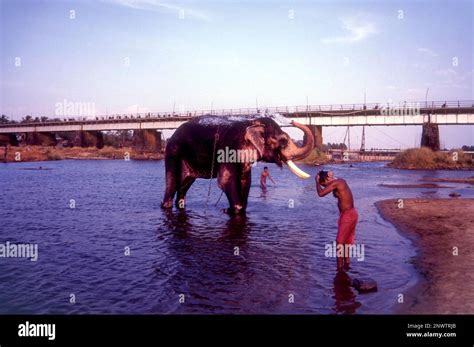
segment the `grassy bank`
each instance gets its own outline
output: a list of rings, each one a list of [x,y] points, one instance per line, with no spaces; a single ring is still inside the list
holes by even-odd
[[[316,148],[314,148],[312,152],[305,158],[297,161],[298,163],[305,164],[313,165],[318,164],[323,164],[329,162],[329,160],[324,152],[321,151]]]
[[[403,169],[425,169],[429,170],[436,169],[450,169],[454,170],[465,169],[474,169],[474,163],[470,156],[466,154],[461,150],[452,150],[448,153],[442,152],[436,152],[423,146],[422,148],[410,149],[404,151],[398,154],[392,162],[388,164],[389,167]]]

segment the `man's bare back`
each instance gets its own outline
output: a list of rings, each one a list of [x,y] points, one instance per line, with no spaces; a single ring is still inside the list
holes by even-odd
[[[322,197],[332,192],[334,196],[338,199],[338,208],[341,213],[354,207],[353,196],[351,191],[345,180],[340,178],[334,178],[326,180],[327,184],[322,188],[319,181],[319,174],[316,178],[316,184],[318,195]]]

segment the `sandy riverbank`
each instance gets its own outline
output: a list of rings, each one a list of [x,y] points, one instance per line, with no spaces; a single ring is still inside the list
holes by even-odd
[[[399,313],[420,314],[474,314],[474,272],[472,268],[474,261],[474,199],[403,199],[403,208],[398,208],[397,200],[392,199],[377,202],[376,206],[383,217],[396,226],[398,230],[412,239],[419,250],[415,262],[415,266],[422,275],[422,279],[419,284],[406,293],[404,303],[400,305]],[[458,250],[458,255],[453,255],[455,246]]]
[[[138,151],[132,148],[125,147],[123,148],[116,148],[107,146],[100,149],[93,147],[82,148],[80,147],[66,147],[62,148],[54,147],[32,146],[18,146],[20,147],[9,146],[7,151],[6,162],[30,162],[68,159],[85,160],[116,159],[118,160],[128,158],[131,160],[160,160],[164,158],[164,154],[155,152],[150,152]],[[5,147],[0,147],[0,162],[5,162]]]
[[[464,183],[474,185],[474,176],[470,176],[472,177],[464,178],[437,178],[429,177],[423,178],[423,181],[428,182],[439,182],[458,183]]]
[[[444,186],[436,184],[430,183],[422,183],[420,184],[379,184],[378,186],[389,188],[427,188],[431,189],[436,188],[454,188],[450,186]]]

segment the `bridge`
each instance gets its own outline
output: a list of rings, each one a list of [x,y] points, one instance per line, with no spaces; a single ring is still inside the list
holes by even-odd
[[[384,126],[423,125],[422,144],[439,150],[439,136],[438,125],[474,125],[474,100],[467,101],[453,101],[407,102],[395,104],[389,103],[322,105],[289,106],[260,108],[242,108],[214,110],[125,114],[116,114],[99,116],[56,118],[40,122],[27,122],[0,124],[0,143],[7,143],[14,144],[18,134],[23,134],[28,144],[55,145],[55,133],[68,132],[76,132],[78,140],[78,144],[82,146],[100,146],[103,131],[124,130],[133,130],[135,135],[139,137],[145,148],[155,149],[161,146],[161,131],[167,129],[175,129],[185,122],[195,117],[205,115],[228,116],[263,115],[279,114],[287,118],[310,126],[316,138],[316,145],[322,145],[322,126]]]

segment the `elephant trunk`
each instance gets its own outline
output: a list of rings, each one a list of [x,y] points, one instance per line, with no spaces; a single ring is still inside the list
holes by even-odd
[[[287,147],[281,151],[286,160],[296,160],[301,159],[305,157],[310,154],[310,153],[314,148],[314,137],[310,129],[306,126],[302,124],[292,121],[292,125],[302,130],[305,134],[306,142],[302,147],[298,147],[294,142],[290,140]]]

